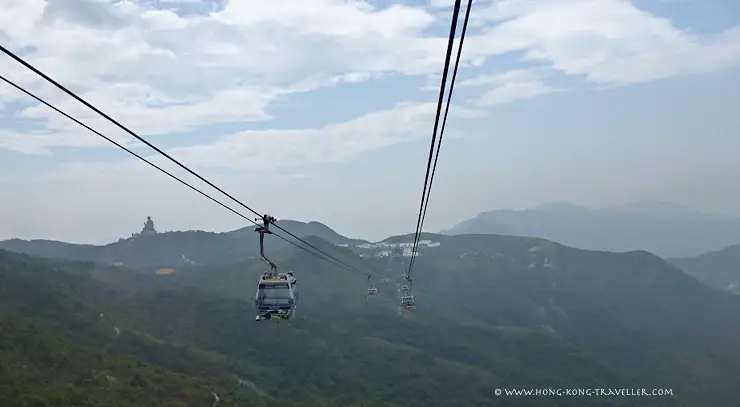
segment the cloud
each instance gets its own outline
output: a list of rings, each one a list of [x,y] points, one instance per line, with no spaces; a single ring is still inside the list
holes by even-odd
[[[432,7],[438,8],[442,8],[453,7],[455,3],[455,0],[428,0],[429,5]]]
[[[157,8],[163,1],[65,0],[0,0],[0,41],[139,134],[149,136],[188,132],[217,124],[237,123],[246,128],[276,120],[274,107],[290,96],[348,84],[409,76],[427,77],[436,90],[444,56],[449,13],[438,9],[451,6],[450,0],[429,0],[426,6],[397,4],[381,8],[362,1],[329,0],[229,1],[207,13],[204,4],[197,5],[199,13]],[[556,89],[534,70],[514,69],[509,74],[494,74],[490,65],[494,57],[510,54],[519,61],[578,77],[597,85],[622,86],[683,74],[704,72],[736,64],[740,58],[740,29],[736,28],[714,36],[702,37],[680,30],[667,19],[647,13],[626,0],[500,0],[475,2],[472,14],[475,27],[466,40],[461,71],[467,70],[490,80],[473,105],[482,108],[544,95]],[[355,128],[365,136],[351,135],[346,124],[331,124],[333,117],[325,116],[322,125],[307,129],[246,131],[233,134],[215,132],[211,143],[175,150],[196,160],[211,162],[192,153],[197,148],[214,152],[246,141],[288,161],[315,162],[313,155],[286,147],[310,145],[324,160],[353,157],[362,151],[408,139],[395,130],[415,126],[396,122],[396,127]],[[23,128],[5,121],[0,134],[0,148],[28,154],[51,155],[55,149],[100,147],[107,145],[45,107],[33,105],[25,95],[0,85],[0,107],[23,120]],[[0,58],[0,72],[114,139],[131,145],[130,137],[7,58]],[[355,123],[389,113],[369,113],[378,107],[361,112]],[[401,94],[394,103],[416,98]],[[253,162],[268,162],[271,157],[263,156]]]
[[[4,149],[30,155],[51,156],[53,148],[63,147],[68,148],[81,148],[104,147],[109,146],[108,142],[100,138],[87,135],[83,137],[78,137],[72,133],[50,134],[46,132],[41,133],[38,131],[10,131],[0,129],[0,149]]]
[[[172,149],[172,154],[201,167],[247,169],[266,169],[284,166],[298,166],[317,163],[327,163],[344,161],[367,151],[391,145],[430,137],[436,111],[437,103],[410,104],[404,103],[392,109],[370,113],[346,122],[310,129],[250,131],[245,131],[233,134],[206,145]],[[487,113],[482,110],[459,107],[451,107],[449,120],[454,121],[484,117]]]
[[[210,171],[222,169],[245,170],[263,170],[274,172],[285,167],[298,167],[310,164],[341,162],[368,151],[395,144],[423,139],[430,137],[436,111],[436,103],[403,103],[391,109],[369,113],[348,121],[315,128],[280,130],[253,130],[237,132],[208,143],[170,149],[167,153],[197,171]],[[133,179],[144,176],[152,169],[132,159],[119,162],[75,162],[66,164],[53,175],[59,181],[80,179],[86,173],[104,173],[111,177]],[[486,110],[454,106],[450,109],[450,122],[459,122],[463,120],[480,118],[486,115]],[[146,158],[168,170],[181,171],[178,167],[159,155],[153,155]],[[452,124],[449,131],[454,132],[459,125]]]
[[[104,111],[114,113],[117,119],[144,134],[151,135],[181,132],[209,124],[269,120],[268,106],[286,96],[348,82],[370,80],[386,73],[425,74],[438,70],[444,55],[439,49],[444,39],[421,35],[436,18],[422,9],[398,4],[379,10],[365,3],[323,0],[231,1],[221,10],[205,15],[182,16],[168,10],[159,10],[132,1],[110,2],[87,0],[3,0],[4,13],[0,20],[0,35],[11,48]],[[65,111],[97,128],[103,123],[95,114],[42,82],[10,60],[3,58],[0,67],[14,80],[38,93]],[[22,117],[46,124],[50,134],[65,131],[47,108],[34,106],[23,110]],[[4,102],[28,102],[23,96],[2,91]]]
[[[496,22],[480,36],[471,39],[470,48],[483,56],[521,51],[527,60],[542,62],[569,75],[583,76],[587,81],[602,84],[623,85],[644,82],[682,74],[700,73],[737,64],[740,59],[740,28],[735,28],[712,37],[699,37],[680,30],[667,19],[653,15],[637,8],[632,2],[623,0],[558,0],[546,1],[524,0],[503,0],[494,2],[476,15],[477,21]]]
[[[461,82],[459,87],[485,87],[490,88],[480,97],[472,101],[472,104],[479,107],[488,107],[496,105],[509,103],[517,101],[530,99],[556,91],[558,90],[546,84],[540,75],[534,71],[528,70],[514,70],[502,74],[488,75],[483,75]]]

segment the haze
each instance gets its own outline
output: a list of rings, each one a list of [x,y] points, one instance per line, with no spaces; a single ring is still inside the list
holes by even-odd
[[[292,219],[321,221],[345,235],[373,239],[414,231],[432,129],[452,2],[395,1],[350,2],[335,0],[229,1],[187,1],[0,0],[0,42],[259,212]],[[524,208],[558,200],[596,207],[642,200],[670,201],[712,213],[740,216],[740,117],[740,4],[736,1],[584,0],[562,1],[505,0],[476,2],[435,180],[425,229],[434,232],[493,208]],[[245,226],[244,221],[4,84],[0,86],[0,238],[42,238],[102,244],[138,231],[147,214],[154,218],[160,231],[198,229],[225,231]],[[154,153],[2,55],[0,73],[147,157]]]

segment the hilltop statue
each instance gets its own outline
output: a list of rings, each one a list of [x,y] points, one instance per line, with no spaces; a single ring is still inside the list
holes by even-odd
[[[146,221],[142,230],[141,235],[155,234],[157,233],[154,227],[154,223],[150,216],[147,216],[147,221]]]

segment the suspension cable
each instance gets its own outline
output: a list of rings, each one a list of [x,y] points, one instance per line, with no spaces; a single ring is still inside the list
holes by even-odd
[[[457,53],[453,71],[443,119],[433,165],[430,178],[425,201],[423,205],[421,220],[416,233],[409,266],[407,274],[409,278],[416,259],[419,240],[423,229],[423,224],[426,216],[430,194],[440,152],[443,135],[445,130],[453,92],[460,61],[467,28],[473,0],[468,0],[467,8],[460,37],[460,42]],[[435,142],[432,139],[432,144]]]
[[[93,133],[104,139],[175,180],[240,217],[258,226],[260,226],[257,222],[239,212],[195,187],[128,148],[124,146],[56,107],[45,100],[3,76],[0,75],[1,80],[42,104]],[[287,238],[278,234],[272,233],[278,238],[296,247],[322,259],[335,266],[363,274],[367,274],[367,272],[361,271],[329,255],[322,251],[327,257],[317,254]],[[297,240],[304,242],[302,238]],[[4,49],[0,44],[0,49]],[[296,235],[290,234],[294,237]]]
[[[38,75],[79,102],[83,104],[123,130],[156,151],[188,172],[234,201],[241,206],[256,215],[262,217],[261,214],[234,197],[166,153],[151,143],[129,129],[85,100],[50,77],[5,47],[0,44],[0,50],[25,67]],[[340,264],[345,266],[350,269],[354,269],[354,267],[350,266],[338,259],[283,228],[278,225],[274,225],[279,229],[304,244],[314,249]],[[358,272],[365,273],[358,270]]]

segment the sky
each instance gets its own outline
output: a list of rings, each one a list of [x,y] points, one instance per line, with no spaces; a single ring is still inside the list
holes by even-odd
[[[0,43],[94,105],[260,213],[286,219],[321,221],[344,235],[374,240],[415,230],[452,12],[452,0],[166,0],[0,0]],[[728,0],[476,0],[473,9],[424,229],[434,232],[491,209],[529,207],[556,200],[594,207],[641,200],[671,201],[715,214],[740,215],[740,1]],[[3,83],[0,87],[0,238],[38,238],[101,244],[138,232],[147,216],[152,216],[158,230],[234,230],[249,223]],[[0,54],[1,74],[248,216],[254,216],[6,56]]]

